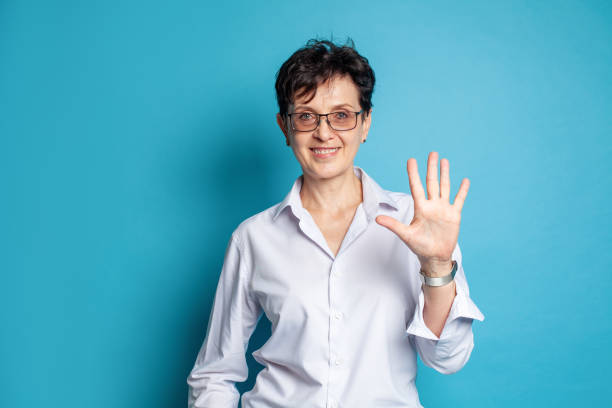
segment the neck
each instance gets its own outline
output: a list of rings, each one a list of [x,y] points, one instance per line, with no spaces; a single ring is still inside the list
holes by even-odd
[[[303,207],[309,211],[320,212],[335,213],[358,205],[363,199],[362,184],[360,178],[353,172],[353,166],[350,166],[347,171],[330,178],[315,178],[304,172],[303,183],[300,193]]]

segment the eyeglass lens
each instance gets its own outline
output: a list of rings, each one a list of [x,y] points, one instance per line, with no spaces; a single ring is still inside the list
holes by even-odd
[[[347,111],[341,111],[337,112],[333,112],[327,115],[329,122],[334,130],[350,130],[356,127],[357,114],[355,112]],[[318,115],[310,112],[300,112],[291,114],[292,123],[295,129],[301,131],[307,131],[316,129],[318,125],[319,121]]]

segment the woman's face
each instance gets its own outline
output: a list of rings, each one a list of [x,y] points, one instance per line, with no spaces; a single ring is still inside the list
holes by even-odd
[[[338,131],[331,128],[324,117],[320,117],[320,125],[313,131],[293,131],[289,122],[284,122],[281,116],[277,113],[277,121],[303,170],[304,174],[316,179],[324,179],[334,177],[352,169],[354,158],[362,141],[366,139],[371,121],[371,112],[362,121],[363,112],[357,116],[357,125],[353,130]],[[320,84],[317,88],[315,97],[307,103],[305,101],[312,95],[306,95],[296,99],[293,105],[289,105],[289,113],[300,112],[309,112],[322,114],[344,110],[356,112],[362,110],[359,101],[359,91],[349,75],[341,76],[335,76],[327,82]],[[334,153],[321,155],[315,152],[314,148],[338,148]]]

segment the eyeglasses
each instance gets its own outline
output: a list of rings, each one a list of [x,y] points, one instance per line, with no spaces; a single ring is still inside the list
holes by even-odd
[[[297,112],[288,114],[293,131],[312,131],[318,128],[321,116],[325,116],[328,124],[333,130],[342,131],[351,130],[355,128],[357,124],[357,116],[363,112],[363,109],[358,112],[348,111],[340,111],[323,114],[319,114],[311,112]]]

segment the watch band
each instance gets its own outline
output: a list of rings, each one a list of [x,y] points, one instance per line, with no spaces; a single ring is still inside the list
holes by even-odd
[[[422,283],[428,286],[432,286],[436,287],[445,285],[449,283],[453,280],[457,270],[457,262],[453,260],[453,267],[451,271],[448,275],[440,277],[429,277],[424,275],[421,270],[419,273]]]

